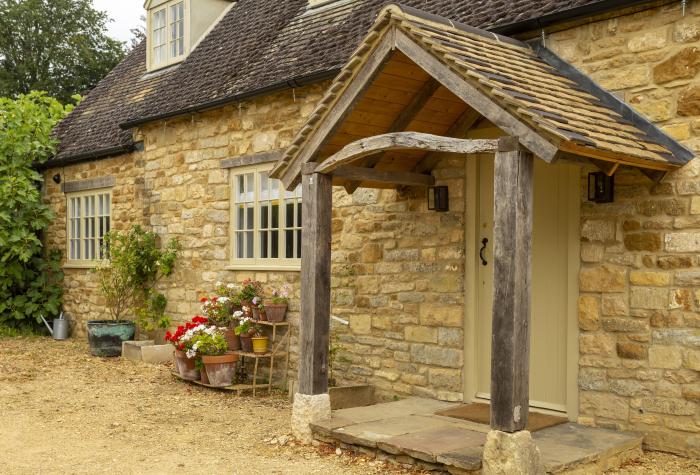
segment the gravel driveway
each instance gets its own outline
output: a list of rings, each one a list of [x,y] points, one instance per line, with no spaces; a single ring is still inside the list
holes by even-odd
[[[71,473],[168,474],[178,473],[199,474],[332,474],[410,473],[347,451],[338,455],[331,446],[302,447],[290,442],[283,446],[270,444],[269,440],[289,435],[290,405],[283,396],[249,398],[187,385],[171,378],[168,366],[151,366],[118,359],[102,359],[89,356],[87,345],[79,341],[56,342],[48,338],[0,338],[0,469],[3,474]],[[700,473],[699,462],[661,454],[647,454],[643,460],[615,473]]]

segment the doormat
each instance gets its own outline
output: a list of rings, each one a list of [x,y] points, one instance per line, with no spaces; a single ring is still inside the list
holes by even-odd
[[[469,404],[463,404],[458,407],[434,413],[437,415],[461,419],[481,424],[490,425],[490,405],[481,403],[473,403]],[[568,418],[549,415],[531,411],[530,410],[528,418],[527,431],[534,432],[549,427],[568,422]]]

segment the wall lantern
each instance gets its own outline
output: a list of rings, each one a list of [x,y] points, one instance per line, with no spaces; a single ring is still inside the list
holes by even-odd
[[[428,210],[432,210],[440,212],[445,212],[449,211],[449,205],[448,186],[436,186],[434,187],[428,187]]]
[[[609,176],[603,172],[593,172],[588,174],[588,200],[597,203],[609,203],[614,201],[614,175]]]

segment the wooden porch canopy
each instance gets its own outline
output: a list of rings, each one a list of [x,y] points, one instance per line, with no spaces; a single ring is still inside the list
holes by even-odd
[[[343,185],[350,193],[359,186],[383,188],[402,185],[429,186],[435,182],[430,172],[444,154],[495,153],[494,299],[492,373],[492,426],[504,431],[522,430],[527,422],[533,155],[549,163],[562,159],[592,163],[611,175],[621,166],[636,167],[655,180],[692,159],[693,154],[550,51],[401,6],[389,5],[382,10],[372,29],[345,66],[307,122],[272,171],[272,177],[281,179],[288,190],[303,182],[302,291],[300,337],[300,393],[310,395],[327,393],[328,340],[330,307],[330,257],[332,185]],[[479,122],[499,128],[504,137],[497,141],[463,139]]]

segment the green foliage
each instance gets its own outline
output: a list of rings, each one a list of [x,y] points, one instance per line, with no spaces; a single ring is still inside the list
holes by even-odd
[[[109,19],[105,13],[94,9],[90,0],[0,0],[0,60],[0,96],[13,97],[18,94],[25,94],[33,90],[45,90],[63,102],[68,102],[73,94],[81,93],[93,87],[125,57],[125,44],[107,37],[106,30]]]
[[[97,274],[100,290],[105,298],[111,317],[116,320],[124,319],[131,311],[135,312],[139,325],[147,331],[158,327],[163,328],[169,326],[170,319],[164,315],[167,302],[166,297],[155,289],[161,278],[171,276],[181,246],[174,237],[166,245],[164,249],[159,248],[157,234],[146,231],[138,225],[134,225],[131,229],[125,232],[112,231],[105,236],[105,247],[110,258],[109,262],[100,263],[93,271]]]
[[[199,332],[191,340],[192,343],[191,348],[195,348],[198,355],[203,356],[219,356],[225,354],[228,349],[228,345],[222,332],[217,331],[209,333],[207,332]]]
[[[0,97],[0,323],[16,325],[20,322],[31,325],[39,323],[41,314],[47,317],[57,316],[60,310],[62,294],[61,282],[63,277],[60,267],[60,252],[56,251],[44,255],[40,233],[45,230],[53,218],[53,214],[48,206],[42,202],[41,193],[42,176],[35,170],[34,165],[44,163],[54,152],[56,143],[51,137],[52,128],[74,107],[64,105],[42,93],[34,92],[27,95],[21,95],[15,100]]]

